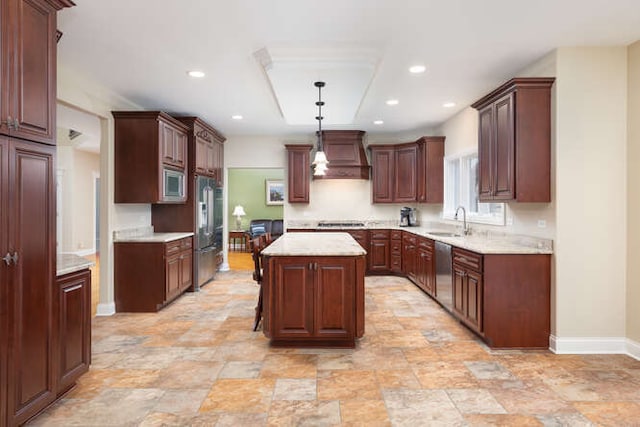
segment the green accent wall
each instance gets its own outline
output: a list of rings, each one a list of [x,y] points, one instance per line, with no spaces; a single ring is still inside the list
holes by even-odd
[[[230,230],[236,230],[236,217],[232,215],[235,205],[242,205],[246,214],[242,219],[242,229],[248,229],[249,222],[253,219],[283,219],[283,205],[266,205],[266,180],[284,180],[284,169],[276,168],[229,168],[228,173],[228,222]]]

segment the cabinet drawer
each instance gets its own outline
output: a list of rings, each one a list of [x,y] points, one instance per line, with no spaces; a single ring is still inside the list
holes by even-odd
[[[371,239],[389,239],[390,235],[390,230],[371,230],[370,233]]]
[[[414,235],[406,232],[403,235],[403,239],[402,239],[405,244],[410,244],[415,245],[417,242],[417,236]]]
[[[452,253],[453,263],[456,263],[474,270],[478,272],[482,272],[482,264],[483,257],[479,254],[457,248],[453,248]]]
[[[402,231],[400,230],[391,230],[390,235],[392,240],[400,240],[402,237]]]
[[[190,236],[189,238],[185,238],[180,240],[181,244],[181,248],[182,250],[186,250],[192,248],[192,242],[193,240]]]
[[[181,251],[187,250],[192,248],[192,239],[192,237],[185,238],[165,243],[165,255],[169,256],[177,253]]]
[[[391,253],[394,254],[400,255],[401,253],[402,245],[401,241],[393,241],[392,239],[391,244]]]
[[[391,257],[390,264],[391,271],[401,271],[401,256],[399,255],[393,255],[392,253]]]
[[[351,230],[347,232],[355,239],[359,241],[366,241],[367,239],[367,231],[365,230]]]
[[[428,251],[432,252],[434,247],[434,243],[433,240],[425,238],[421,238],[419,239],[418,240],[418,247]]]

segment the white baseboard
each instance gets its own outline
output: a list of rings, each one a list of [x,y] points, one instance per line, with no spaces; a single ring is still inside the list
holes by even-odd
[[[560,338],[550,334],[550,350],[557,354],[626,354],[640,360],[640,343],[628,339],[624,337],[572,337]]]
[[[97,309],[96,316],[110,316],[116,313],[115,307],[115,303],[111,302],[113,303],[99,303],[97,307]]]
[[[228,271],[230,270],[230,266],[229,266],[228,262],[223,262],[220,266],[219,271]]]
[[[640,360],[640,342],[635,341],[628,339],[627,340],[627,354],[634,358],[638,360]]]

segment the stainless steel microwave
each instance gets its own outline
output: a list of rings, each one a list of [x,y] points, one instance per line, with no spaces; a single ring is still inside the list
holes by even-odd
[[[163,171],[163,194],[162,201],[183,201],[185,197],[185,184],[184,173],[181,171],[177,171],[172,169],[164,168]]]

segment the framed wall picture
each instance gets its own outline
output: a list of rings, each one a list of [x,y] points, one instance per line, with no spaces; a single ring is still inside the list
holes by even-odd
[[[283,205],[284,201],[284,184],[283,180],[266,180],[266,205]]]

